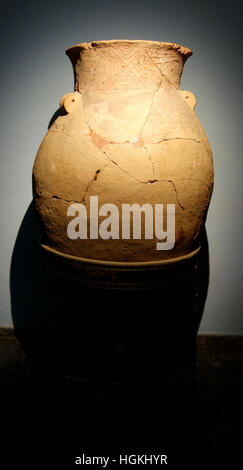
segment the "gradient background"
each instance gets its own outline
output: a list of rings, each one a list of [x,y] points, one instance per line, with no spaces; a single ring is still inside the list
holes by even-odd
[[[195,1],[132,0],[112,1],[108,0],[87,2],[79,1],[65,1],[19,2],[12,0],[1,8],[1,147],[0,199],[1,209],[0,279],[0,325],[8,325],[12,323],[9,283],[11,257],[19,228],[32,198],[31,172],[35,156],[53,113],[57,110],[62,95],[73,90],[73,76],[71,64],[64,52],[66,48],[77,43],[105,39],[146,39],[173,42],[190,47],[194,53],[185,65],[181,88],[192,91],[197,97],[196,112],[205,130],[213,150],[215,169],[215,187],[207,221],[210,256],[210,280],[208,296],[201,326],[203,332],[243,333],[242,230],[242,206],[243,202],[241,140],[242,94],[242,23],[240,2],[210,1],[203,2]],[[22,254],[22,266],[16,275],[19,279],[18,303],[24,311],[29,310],[29,321],[34,325],[41,298],[38,279],[35,280],[29,264],[27,271],[28,248],[32,234],[27,234],[26,248]]]

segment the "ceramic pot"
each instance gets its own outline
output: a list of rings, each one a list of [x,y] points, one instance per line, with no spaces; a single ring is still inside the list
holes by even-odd
[[[211,150],[204,132],[193,110],[197,100],[191,92],[180,90],[180,78],[185,61],[192,54],[191,50],[172,43],[148,41],[112,40],[78,44],[65,51],[73,63],[75,79],[75,92],[64,95],[60,103],[63,112],[54,122],[43,139],[37,154],[33,171],[33,188],[35,204],[40,222],[43,248],[62,256],[77,259],[91,259],[122,263],[159,262],[164,263],[176,261],[193,256],[200,248],[200,233],[204,225],[213,187],[213,167]],[[87,225],[90,221],[90,196],[98,196],[99,206],[106,204],[115,204],[119,212],[119,229],[121,224],[123,204],[165,204],[172,204],[175,208],[175,242],[171,250],[156,250],[156,237],[136,239],[130,238],[104,239],[98,235],[98,239],[70,239],[67,233],[67,226],[70,220],[67,209],[73,204],[83,204],[87,211]],[[141,218],[143,234],[145,219]],[[105,218],[99,215],[99,222]]]

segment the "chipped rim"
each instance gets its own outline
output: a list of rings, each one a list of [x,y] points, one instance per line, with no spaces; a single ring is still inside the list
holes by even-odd
[[[182,262],[192,258],[197,255],[201,248],[201,245],[195,250],[183,256],[179,257],[173,258],[166,260],[135,262],[123,262],[102,260],[80,257],[74,255],[70,255],[56,250],[44,244],[41,244],[41,248],[52,254],[70,261],[75,261],[81,263],[95,265],[117,267],[132,267],[136,268],[143,267],[170,265],[176,263]]]
[[[149,40],[140,40],[118,39],[114,39],[110,40],[100,40],[96,41],[79,43],[72,46],[66,49],[66,53],[69,57],[76,49],[83,50],[87,50],[96,47],[106,46],[118,44],[148,44],[148,46],[156,45],[162,48],[164,47],[168,49],[175,49],[183,58],[185,61],[193,53],[191,49],[172,42],[165,42]]]

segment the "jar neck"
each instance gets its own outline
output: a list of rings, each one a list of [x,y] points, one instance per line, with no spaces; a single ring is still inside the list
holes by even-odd
[[[75,90],[80,91],[89,88],[93,88],[102,90],[117,89],[156,89],[163,81],[172,85],[176,88],[180,88],[180,81],[185,61],[192,54],[191,50],[171,43],[164,43],[149,41],[137,41],[115,40],[113,41],[99,41],[95,43],[85,43],[74,46],[66,51],[73,65],[75,80]]]

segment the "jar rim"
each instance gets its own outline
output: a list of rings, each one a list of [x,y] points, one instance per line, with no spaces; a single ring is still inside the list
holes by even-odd
[[[110,46],[118,44],[127,44],[155,46],[167,49],[173,49],[179,53],[185,60],[192,55],[192,50],[188,48],[172,42],[167,42],[148,40],[141,40],[119,39],[112,39],[110,40],[100,40],[96,41],[79,43],[72,46],[67,49],[66,52],[67,56],[72,55],[73,52],[78,49],[80,50],[87,50],[95,48],[104,47]]]

